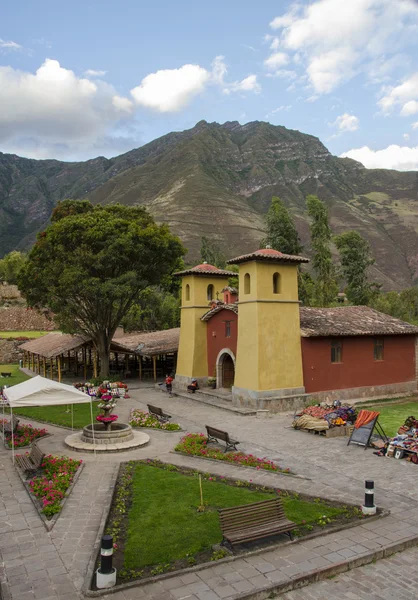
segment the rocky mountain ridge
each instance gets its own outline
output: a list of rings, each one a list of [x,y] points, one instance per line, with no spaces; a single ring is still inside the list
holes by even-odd
[[[88,197],[94,203],[121,202],[128,205],[141,204],[147,206],[158,222],[167,222],[182,239],[189,250],[188,262],[197,260],[202,234],[219,242],[228,257],[255,249],[263,235],[263,217],[274,194],[282,197],[294,215],[305,251],[309,254],[309,229],[306,212],[305,198],[308,193],[316,194],[329,204],[332,228],[336,233],[353,228],[369,240],[376,259],[376,266],[372,268],[372,276],[387,289],[406,288],[418,280],[418,173],[366,169],[358,162],[333,156],[316,137],[263,122],[252,122],[242,126],[236,121],[221,124],[200,121],[191,130],[171,133],[139,148],[112,159],[101,157],[84,162],[68,163],[52,160],[33,160],[0,153],[0,252],[4,253],[14,248],[26,248],[35,240],[36,232],[46,225],[54,206],[60,199]]]

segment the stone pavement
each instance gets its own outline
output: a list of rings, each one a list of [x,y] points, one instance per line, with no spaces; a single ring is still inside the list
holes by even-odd
[[[0,447],[0,576],[4,599],[71,600],[81,598],[90,556],[111,497],[119,463],[126,460],[153,457],[219,474],[306,493],[361,504],[364,494],[364,479],[375,479],[377,504],[391,510],[391,516],[344,531],[297,543],[280,545],[253,556],[211,565],[203,570],[181,574],[104,596],[114,600],[131,600],[145,598],[164,600],[216,600],[220,598],[236,598],[257,590],[266,590],[264,598],[270,593],[269,588],[281,582],[290,582],[319,568],[331,569],[342,562],[355,559],[360,561],[371,552],[413,540],[418,534],[418,493],[416,485],[417,467],[410,463],[377,457],[370,451],[354,446],[347,447],[345,438],[324,438],[295,431],[290,428],[290,415],[278,415],[266,420],[238,415],[185,398],[170,398],[159,390],[141,388],[130,392],[132,399],[118,402],[118,413],[121,421],[126,421],[131,407],[145,409],[148,402],[161,406],[188,431],[203,431],[206,423],[225,429],[242,442],[240,449],[273,459],[304,477],[298,478],[176,455],[169,452],[183,433],[167,433],[150,430],[151,444],[137,451],[97,456],[71,452],[63,443],[68,431],[58,427],[46,426],[53,435],[39,444],[48,453],[68,455],[85,460],[84,469],[54,528],[47,533],[11,463],[11,452]],[[338,581],[347,582],[345,594],[362,593],[350,573],[312,586],[305,591],[315,593],[316,586],[337,585]],[[379,581],[382,562],[364,568],[374,581]],[[304,598],[305,589],[287,594],[289,600]],[[332,592],[312,598],[340,598]],[[357,596],[341,595],[341,598],[356,600]],[[399,556],[386,561],[397,561]]]

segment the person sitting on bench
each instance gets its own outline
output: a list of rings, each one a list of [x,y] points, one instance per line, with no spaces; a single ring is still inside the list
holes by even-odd
[[[190,393],[195,393],[195,391],[199,389],[199,388],[198,384],[197,379],[192,379],[191,384],[187,386],[187,388]]]

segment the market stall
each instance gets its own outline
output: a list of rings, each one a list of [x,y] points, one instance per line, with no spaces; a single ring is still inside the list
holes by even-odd
[[[390,439],[383,453],[386,457],[393,457],[397,459],[401,459],[403,458],[418,465],[418,420],[413,416],[411,416],[406,419],[404,424],[399,429],[397,435]]]
[[[296,415],[292,425],[295,429],[317,433],[330,437],[345,436],[350,434],[353,425],[356,420],[356,412],[354,408],[348,405],[341,405],[338,401],[332,405],[328,405],[323,403],[319,405],[309,406],[305,408]]]

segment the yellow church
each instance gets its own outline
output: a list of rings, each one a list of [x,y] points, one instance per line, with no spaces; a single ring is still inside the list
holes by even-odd
[[[216,378],[216,387],[231,391],[233,403],[237,405],[277,409],[293,406],[297,399],[306,399],[307,395],[323,400],[343,399],[397,393],[416,390],[416,343],[417,327],[363,306],[340,306],[336,308],[321,308],[301,307],[298,296],[298,266],[308,262],[307,258],[289,255],[267,248],[229,260],[228,264],[239,266],[239,290],[229,287],[229,278],[238,274],[204,263],[176,274],[182,279],[181,322],[175,385],[178,389],[187,388],[192,379],[197,379],[200,388],[204,388],[209,378]]]

